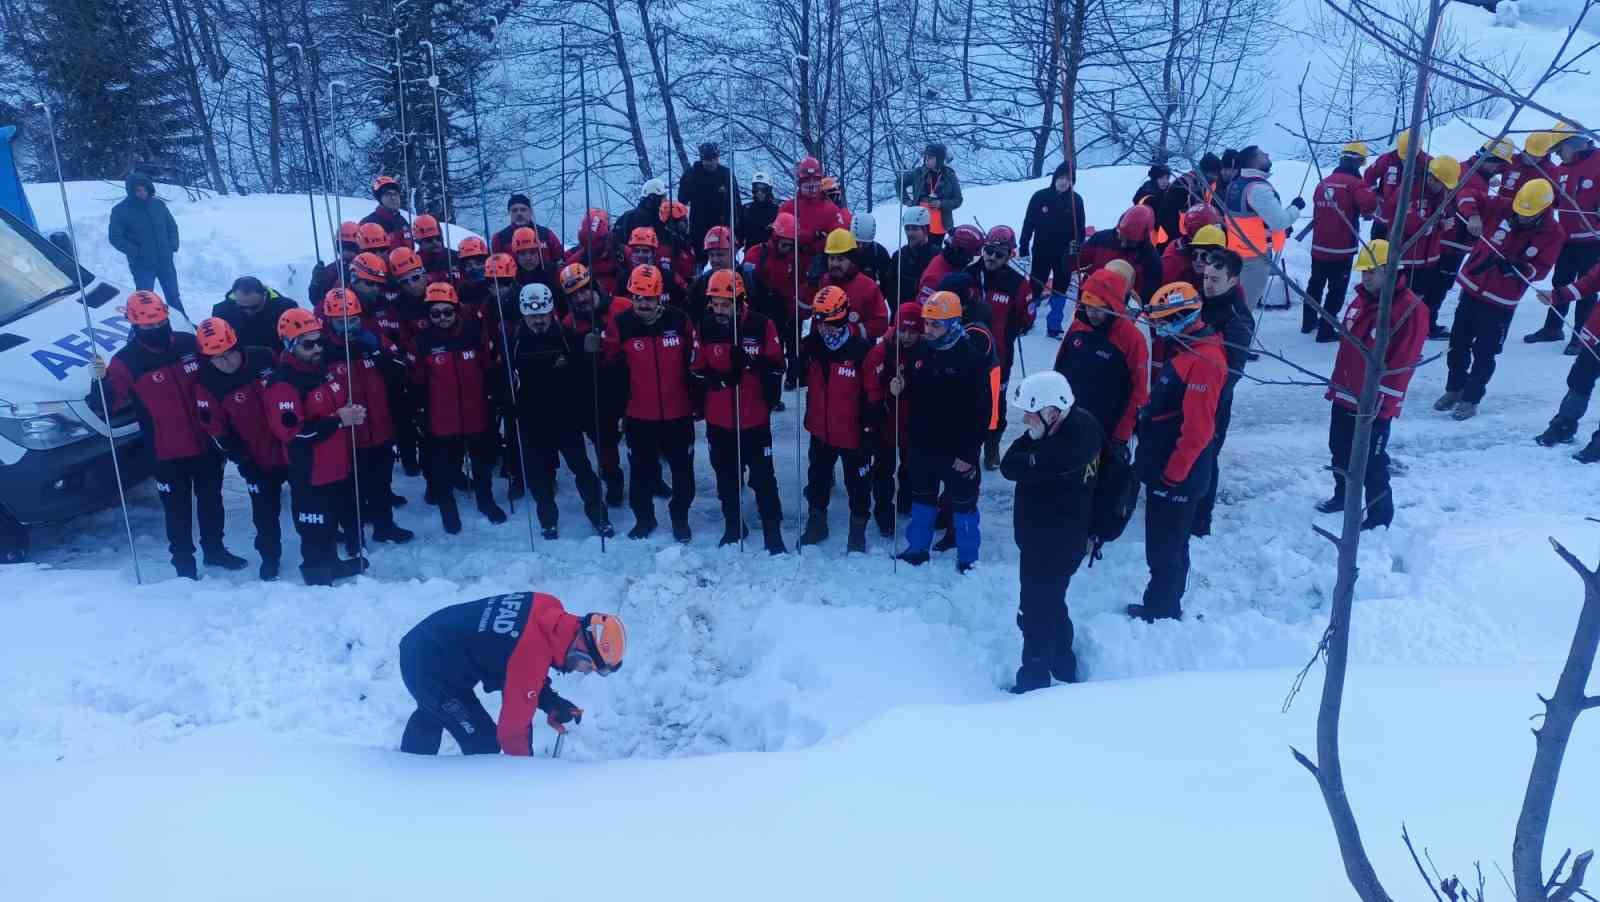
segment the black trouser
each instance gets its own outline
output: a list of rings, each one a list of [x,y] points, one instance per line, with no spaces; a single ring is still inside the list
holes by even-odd
[[[1557,288],[1572,284],[1583,274],[1600,261],[1600,242],[1569,242],[1562,247],[1552,274],[1552,287]],[[1596,295],[1592,293],[1578,298],[1572,328],[1574,335],[1585,323],[1596,301]],[[1547,311],[1545,326],[1549,328],[1557,328],[1561,325],[1570,303],[1555,303]]]
[[[875,514],[880,524],[893,524],[897,508],[897,476],[899,485],[900,512],[909,513],[910,493],[906,487],[907,477],[903,454],[897,454],[895,448],[881,441],[872,449],[871,486]]]
[[[842,464],[849,509],[852,519],[869,517],[871,510],[871,493],[868,475],[871,467],[867,452],[859,449],[845,449],[830,445],[812,435],[807,453],[809,462],[804,497],[811,507],[825,510],[828,506],[834,481],[834,467],[836,462]]]
[[[556,475],[559,462],[563,459],[573,476],[586,514],[593,524],[608,520],[599,480],[589,461],[583,433],[575,429],[553,427],[547,424],[521,423],[521,447],[524,458],[529,491],[533,499],[541,528],[554,528],[558,526],[559,515],[556,503]]]
[[[464,461],[470,458],[472,466],[472,483],[476,499],[481,503],[486,499],[493,501],[493,469],[498,449],[498,438],[492,431],[469,435],[445,436],[430,436],[427,445],[428,457],[427,468],[429,481],[434,485],[435,496],[441,513],[458,511],[453,489],[456,474],[460,473]]]
[[[749,428],[738,431],[713,426],[708,423],[706,429],[710,459],[715,475],[717,492],[725,522],[728,526],[738,525],[740,504],[740,460],[756,500],[758,514],[763,524],[779,524],[782,518],[782,510],[773,463],[772,439],[770,425]]]
[[[1475,404],[1481,402],[1496,367],[1496,358],[1503,348],[1514,310],[1510,307],[1491,303],[1463,293],[1459,300],[1450,334],[1447,358],[1448,369],[1446,391],[1461,393],[1461,400]]]
[[[173,254],[168,253],[154,260],[128,258],[129,270],[137,290],[151,290],[159,279],[163,297],[169,307],[184,313],[185,309],[182,305]]]
[[[1069,583],[1086,553],[1086,535],[1080,530],[1048,528],[1038,530],[1025,541],[1018,540],[1020,590],[1017,624],[1022,634],[1024,661],[1042,658],[1072,648],[1074,631],[1065,597]]]
[[[337,533],[340,520],[351,513],[350,501],[351,487],[349,479],[317,487],[304,480],[290,478],[291,509],[296,530],[301,539],[302,575],[308,584],[332,582],[331,567],[338,561],[337,546]]]
[[[1390,224],[1375,218],[1371,224],[1369,232],[1369,240],[1373,241],[1387,239],[1390,228]]]
[[[1145,531],[1147,563],[1151,577],[1142,598],[1147,616],[1152,618],[1181,617],[1181,600],[1185,591],[1190,564],[1189,544],[1198,502],[1187,495],[1176,495],[1164,488],[1151,486],[1146,490]]]
[[[1226,381],[1219,398],[1215,421],[1215,430],[1211,445],[1213,449],[1209,489],[1196,500],[1193,520],[1196,536],[1209,536],[1220,476],[1220,462],[1221,452],[1231,424],[1231,411],[1236,386],[1240,377],[1231,374]]]
[[[1035,299],[1042,299],[1051,291],[1064,294],[1069,290],[1073,272],[1071,259],[1067,253],[1067,249],[1041,245],[1036,243],[1031,261],[1030,278],[1033,282]],[[1054,284],[1047,288],[1052,279]]]
[[[281,526],[282,490],[288,475],[286,469],[262,471],[252,466],[240,467],[241,475],[245,482],[251,505],[252,519],[256,534],[254,545],[263,561],[278,561],[281,557]]]
[[[1412,286],[1414,291],[1420,296],[1429,312],[1429,329],[1430,333],[1437,329],[1444,300],[1455,283],[1464,258],[1454,253],[1446,252],[1440,258],[1436,265],[1423,274],[1419,273],[1423,283],[1419,286]]]
[[[357,449],[356,459],[359,482],[361,523],[377,526],[392,526],[394,522],[391,500],[393,471],[395,459],[394,445],[388,443]]]
[[[402,681],[418,706],[407,722],[399,750],[413,754],[436,755],[440,748],[443,731],[448,730],[465,755],[500,753],[495,723],[478,700],[472,688],[442,677],[437,662],[441,656],[433,639],[408,633],[401,641],[399,658]]]
[[[1390,461],[1387,451],[1392,423],[1391,419],[1375,418],[1371,429],[1368,461],[1364,481],[1365,507],[1369,510],[1372,517],[1386,524],[1391,520],[1394,508],[1390,485]],[[1355,410],[1333,403],[1332,407],[1328,441],[1335,482],[1335,495],[1342,498],[1345,488],[1357,419]]]
[[[1568,391],[1561,403],[1558,413],[1575,421],[1580,421],[1585,414],[1597,379],[1600,375],[1600,358],[1596,358],[1596,349],[1584,345],[1575,357],[1567,378]]]
[[[614,476],[620,479],[621,473],[620,446],[621,442],[621,414],[615,408],[608,410],[602,401],[598,423],[591,423],[584,428],[584,433],[595,446],[596,452],[596,462],[599,472],[608,478]]]
[[[630,469],[628,491],[630,508],[641,523],[655,523],[654,489],[660,477],[661,463],[664,459],[670,471],[672,494],[668,503],[669,515],[675,522],[685,518],[695,495],[693,463],[694,428],[692,418],[685,417],[676,420],[653,421],[628,418],[624,424],[629,450]]]
[[[1315,328],[1320,336],[1334,335],[1334,329],[1331,323],[1319,316],[1315,305],[1320,306],[1330,316],[1337,318],[1345,300],[1351,276],[1353,262],[1352,258],[1340,261],[1313,259],[1306,289],[1309,301],[1302,301],[1302,332],[1308,332]]]
[[[224,459],[215,453],[204,453],[189,457],[157,461],[154,473],[156,484],[163,508],[170,555],[174,559],[193,558],[195,551],[192,528],[193,519],[198,519],[201,548],[207,549],[219,548],[223,545],[225,519],[221,493]]]
[[[388,397],[395,436],[395,444],[400,460],[409,465],[419,465],[424,458],[419,456],[421,437],[416,418],[416,407],[413,393],[420,390],[403,382],[389,384]]]

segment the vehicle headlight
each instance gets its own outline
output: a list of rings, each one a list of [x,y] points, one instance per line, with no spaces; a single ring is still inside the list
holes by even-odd
[[[96,435],[96,431],[87,425],[63,401],[38,404],[0,405],[0,435],[27,449],[41,451],[55,449]]]

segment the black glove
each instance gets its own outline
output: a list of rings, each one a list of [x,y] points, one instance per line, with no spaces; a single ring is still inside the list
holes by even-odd
[[[1018,255],[1021,257],[1032,257],[1028,245],[1020,245],[1018,251]]]
[[[1306,203],[1302,197],[1297,197],[1289,204],[1296,209],[1304,209]]]
[[[737,380],[739,375],[746,371],[749,365],[749,361],[747,353],[742,346],[735,344],[730,351],[730,379]]]
[[[1125,467],[1130,466],[1132,459],[1132,452],[1127,442],[1113,439],[1109,444],[1110,451],[1113,458]]]
[[[1498,258],[1496,265],[1496,269],[1502,273],[1508,275],[1519,275],[1520,273],[1513,262],[1505,258]]]
[[[560,732],[565,732],[563,725],[570,722],[580,724],[583,710],[557,694],[547,683],[540,691],[537,707],[547,714],[547,721]]]

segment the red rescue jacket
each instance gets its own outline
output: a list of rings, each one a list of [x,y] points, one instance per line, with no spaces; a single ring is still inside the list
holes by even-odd
[[[520,635],[507,662],[500,712],[496,727],[497,739],[504,755],[529,756],[531,748],[531,725],[541,694],[548,684],[550,669],[564,667],[566,654],[581,626],[579,618],[567,612],[555,597],[544,593],[532,593],[532,610],[528,612]]]
[[[786,212],[795,215],[797,224],[796,232],[797,242],[800,252],[802,273],[808,271],[812,258],[823,253],[826,235],[833,230],[846,227],[838,208],[830,201],[820,195],[813,197],[798,197],[785,200],[779,207],[780,214]]]
[[[1581,154],[1579,158],[1556,169],[1556,205],[1560,222],[1567,234],[1567,241],[1575,243],[1600,243],[1600,151],[1591,148]]]
[[[495,364],[481,319],[459,317],[456,326],[449,331],[432,328],[418,336],[409,362],[412,383],[424,387],[421,403],[425,409],[427,434],[437,437],[476,435],[489,432],[491,424],[491,395],[497,398],[504,381],[491,376]]]
[[[980,258],[966,269],[978,290],[980,301],[988,305],[990,316],[987,324],[993,339],[995,355],[1001,371],[1008,374],[1012,368],[1016,338],[1033,324],[1035,312],[1030,281],[1007,264],[992,272],[987,270]]]
[[[1496,197],[1482,202],[1483,235],[1473,246],[1456,279],[1463,292],[1484,301],[1508,307],[1516,307],[1530,283],[1543,279],[1554,265],[1565,239],[1565,233],[1555,216],[1546,211],[1532,227],[1515,226],[1510,198]]]
[[[888,330],[889,318],[887,305],[878,284],[864,273],[858,270],[849,279],[842,282],[836,280],[830,275],[823,277],[822,286],[837,286],[844,290],[848,299],[849,321],[868,341],[875,341]]]
[[[1067,377],[1077,402],[1097,418],[1107,438],[1128,443],[1136,425],[1139,411],[1149,401],[1150,355],[1143,333],[1126,315],[1125,301],[1117,298],[1112,305],[1113,319],[1101,328],[1091,325],[1080,309],[1075,315],[1056,357],[1054,368]]]
[[[414,248],[409,220],[399,210],[391,210],[379,204],[374,211],[362,219],[360,223],[376,223],[383,227],[389,238],[389,251],[402,247]],[[317,298],[318,305],[321,299]]]
[[[333,485],[351,476],[352,459],[350,439],[345,436],[336,412],[349,402],[347,387],[343,382],[331,381],[325,367],[305,365],[288,353],[281,358],[267,387],[265,397],[268,423],[275,437],[286,448],[291,480],[314,486]]]
[[[1406,160],[1395,150],[1390,150],[1377,158],[1363,174],[1362,181],[1380,198],[1375,218],[1385,224],[1392,222],[1397,211],[1399,190]],[[1413,197],[1419,192],[1426,180],[1427,168],[1432,157],[1419,149],[1417,153],[1415,176],[1417,183],[1413,189]]]
[[[111,408],[110,414],[100,409],[101,392],[92,385],[86,399],[91,409],[107,417],[131,403],[144,435],[149,436],[157,460],[164,461],[192,457],[209,452],[211,442],[202,425],[195,399],[199,372],[203,364],[194,334],[172,332],[165,348],[153,349],[133,338],[109,360],[104,384],[105,397]]]
[[[633,419],[657,422],[681,419],[692,416],[693,406],[689,382],[695,334],[683,311],[667,306],[653,323],[646,323],[633,308],[620,312],[614,317],[614,328],[607,327],[603,338],[604,359],[608,365],[621,366],[627,374],[628,398],[624,415]]]
[[[1441,242],[1448,227],[1444,214],[1434,221],[1428,222],[1447,202],[1448,192],[1442,191],[1436,195],[1431,193],[1422,185],[1412,192],[1404,229],[1404,241],[1408,245],[1403,252],[1400,264],[1404,267],[1415,267],[1430,266],[1438,262],[1441,253]],[[1422,236],[1413,242],[1413,237]]]
[[[1448,254],[1458,258],[1465,257],[1471,250],[1477,239],[1469,233],[1465,221],[1476,215],[1483,216],[1482,203],[1490,197],[1490,187],[1487,179],[1479,172],[1464,178],[1453,199],[1451,208],[1446,214],[1441,241],[1441,254]]]
[[[735,395],[732,363],[733,329],[720,326],[712,316],[707,315],[698,333],[690,372],[706,383],[705,418],[708,425],[724,429],[747,429],[769,425],[770,411],[763,388],[763,378],[782,373],[786,362],[776,327],[770,319],[760,313],[745,309],[739,321],[739,342],[747,361],[738,378],[738,417],[736,422],[734,414]]]
[[[1311,254],[1314,260],[1343,262],[1352,259],[1359,249],[1360,241],[1358,233],[1361,218],[1374,216],[1379,199],[1353,166],[1349,168],[1339,168],[1328,174],[1316,187],[1313,193],[1313,222]]]
[[[352,379],[346,364],[344,343],[339,333],[331,328],[323,331],[329,342],[324,353],[333,379],[349,383],[355,403],[362,405],[366,411],[365,423],[354,429],[356,446],[362,449],[383,445],[393,440],[395,432],[393,418],[389,407],[390,385],[405,381],[407,364],[401,350],[373,327],[377,323],[363,318],[363,327],[351,345],[351,361],[358,375]]]
[[[1385,358],[1385,374],[1380,378],[1378,415],[1382,420],[1399,417],[1408,386],[1426,341],[1429,321],[1428,311],[1417,296],[1403,284],[1397,285],[1391,313],[1394,328]],[[1358,285],[1353,299],[1344,312],[1343,323],[1352,338],[1341,339],[1328,389],[1324,397],[1345,408],[1355,410],[1365,382],[1366,365],[1362,349],[1373,349],[1378,323],[1378,300]]]
[[[269,426],[264,390],[277,365],[276,355],[264,348],[253,347],[243,349],[244,359],[239,369],[230,375],[207,363],[203,365],[195,394],[201,425],[220,451],[259,470],[271,471],[284,469],[288,464],[285,449]]]
[[[1228,367],[1220,336],[1208,328],[1188,333],[1184,343],[1174,342],[1174,352],[1156,381],[1141,420],[1136,467],[1143,482],[1153,486],[1161,482],[1176,486],[1193,498],[1203,494],[1210,483],[1209,455],[1216,453],[1212,443],[1219,400],[1227,379]]]
[[[877,380],[870,379],[866,359],[872,346],[865,338],[852,333],[838,350],[829,350],[817,332],[804,338],[802,356],[807,362],[806,382],[807,390],[804,423],[806,430],[825,444],[839,449],[854,450],[861,448],[865,406],[881,399]]]

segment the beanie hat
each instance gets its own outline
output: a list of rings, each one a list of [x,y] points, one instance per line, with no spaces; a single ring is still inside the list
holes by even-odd
[[[531,202],[527,195],[520,193],[514,193],[510,195],[507,204],[507,208],[520,204],[532,208]]]

